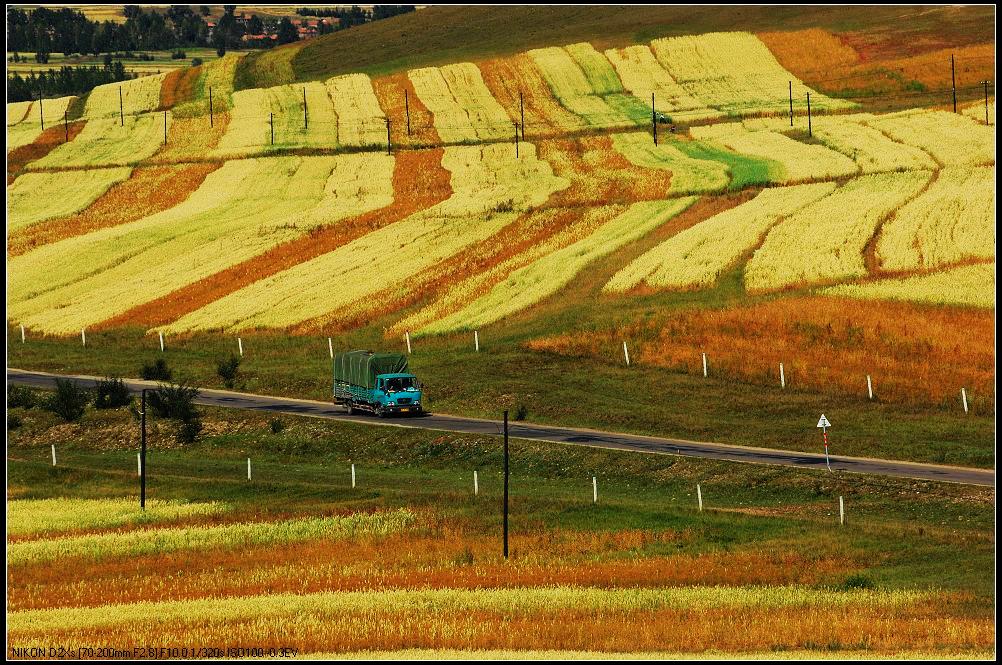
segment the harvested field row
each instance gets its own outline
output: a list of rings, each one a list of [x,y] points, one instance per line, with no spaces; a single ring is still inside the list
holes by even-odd
[[[145,512],[136,512],[137,498],[131,497],[126,499],[110,499],[100,500],[63,498],[32,500],[23,499],[7,501],[7,532],[10,537],[40,537],[75,531],[124,526],[141,526],[165,522],[173,522],[193,516],[218,514],[229,509],[228,505],[217,503],[181,503],[151,499],[147,503]]]
[[[171,114],[166,112],[124,117],[124,124],[117,118],[108,117],[89,119],[73,141],[59,145],[43,157],[26,165],[29,170],[76,168],[85,169],[100,167],[134,165],[153,156],[164,144],[165,135],[169,129]]]
[[[975,307],[994,311],[996,295],[995,262],[942,270],[932,273],[899,278],[890,278],[851,284],[840,285],[821,290],[823,294],[867,300],[892,300],[921,302],[942,305],[953,305]],[[958,333],[958,339],[969,339],[969,332]]]
[[[79,212],[91,204],[115,184],[127,179],[132,171],[129,167],[93,169],[80,172],[27,173],[18,177],[8,189],[7,214],[8,231],[15,232],[51,219]]]

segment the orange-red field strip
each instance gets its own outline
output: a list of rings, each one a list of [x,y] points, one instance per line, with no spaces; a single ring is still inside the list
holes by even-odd
[[[86,121],[82,120],[77,120],[69,123],[65,126],[61,123],[48,127],[31,143],[14,149],[7,154],[7,185],[12,183],[28,163],[43,158],[50,152],[67,141],[73,141],[84,128]]]
[[[129,310],[98,325],[96,329],[105,329],[123,325],[155,326],[167,323],[254,282],[329,252],[365,234],[447,199],[451,193],[450,174],[441,165],[443,149],[403,151],[396,155],[393,178],[394,202],[389,206],[324,227],[320,227],[301,237],[277,246],[262,254],[166,295]]]
[[[207,175],[221,166],[212,162],[185,165],[144,167],[135,169],[128,179],[113,186],[89,206],[79,213],[29,226],[12,233],[8,240],[8,256],[19,256],[39,246],[100,229],[127,223],[170,208],[181,203],[201,185]]]
[[[390,122],[391,142],[395,145],[438,145],[441,140],[434,126],[433,114],[420,100],[405,71],[397,74],[372,79],[373,89],[381,108]],[[407,120],[408,109],[410,118],[410,133],[408,133]]]

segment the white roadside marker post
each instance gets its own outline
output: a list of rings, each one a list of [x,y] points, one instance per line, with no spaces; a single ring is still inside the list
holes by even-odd
[[[872,376],[868,375],[866,376],[867,382],[867,386],[869,399],[872,400],[873,398],[873,394],[871,377]]]
[[[708,375],[707,366],[707,359],[705,351],[702,355],[703,374],[705,379]]]
[[[164,346],[164,340],[163,333],[158,331],[159,337],[160,348],[161,352],[164,352],[165,347]]]
[[[479,493],[478,478],[478,472],[475,470],[473,473],[473,478],[474,494],[476,497]]]
[[[351,466],[351,478],[352,488],[356,488],[356,479],[355,466],[353,463]]]
[[[24,326],[20,324],[21,339],[22,343],[25,343],[25,333]]]
[[[623,348],[625,359],[626,365],[629,366],[630,364],[630,360],[628,352],[627,344],[624,340],[623,344]]]
[[[86,342],[85,329],[82,329],[81,332],[82,344],[85,348]]]
[[[334,357],[332,343],[332,338],[328,336],[328,341],[330,358],[333,360]]]
[[[57,463],[56,458],[56,452],[55,445],[51,443],[52,466],[56,466]]]
[[[697,484],[697,490],[698,508],[699,512],[703,512],[703,504],[701,492],[701,488],[700,484]]]
[[[242,340],[239,336],[238,339],[238,346],[239,354],[242,358],[243,355]]]
[[[594,475],[593,478],[593,503],[597,503],[597,479]]]
[[[249,482],[252,479],[251,470],[251,460],[248,456],[247,461],[247,478]]]
[[[844,525],[845,521],[845,517],[844,504],[843,496],[839,496],[839,505],[840,525]]]
[[[411,343],[409,335],[409,331],[406,331],[405,334],[407,349],[408,354],[411,354],[412,350],[411,349]]]
[[[785,388],[785,376],[783,363],[781,362],[779,365],[780,374],[781,382],[781,388]]]
[[[142,468],[141,453],[137,453],[137,474],[138,476],[142,476]]]
[[[817,427],[823,429],[823,439],[825,451],[826,465],[829,471],[833,471],[830,466],[828,446],[827,427],[831,426],[830,422],[827,419],[823,413],[818,422]]]
[[[479,353],[479,338],[478,331],[474,330],[475,346],[475,351]]]
[[[969,412],[968,408],[968,404],[966,394],[966,388],[962,388],[961,391],[963,407],[966,414],[967,413]]]

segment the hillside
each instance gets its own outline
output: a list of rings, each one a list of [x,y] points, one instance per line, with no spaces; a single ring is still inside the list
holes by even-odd
[[[243,57],[232,54],[205,65],[97,88],[87,96],[8,105],[8,322],[65,341],[124,329],[181,340],[217,335],[329,336],[397,346],[404,336],[445,349],[477,331],[530,365],[548,357],[581,358],[584,369],[622,361],[626,341],[634,360],[673,377],[703,375],[701,354],[710,354],[714,373],[752,387],[790,381],[800,390],[858,398],[872,376],[881,400],[917,409],[956,410],[962,388],[966,407],[984,417],[993,407],[995,105],[961,98],[957,114],[940,99],[927,107],[892,90],[874,94],[909,108],[880,114],[863,98],[841,98],[810,78],[831,71],[865,91],[885,82],[864,67],[901,57],[906,73],[889,79],[895,86],[942,74],[921,58],[956,49],[966,91],[982,57],[982,29],[965,31],[982,10],[924,10],[904,21],[878,10],[868,17],[828,9],[744,9],[729,18],[747,30],[722,32],[721,13],[699,8],[670,29],[686,35],[660,38],[679,8],[637,8],[607,17],[604,9],[538,8],[520,19],[539,27],[515,44],[420,27],[437,16],[444,27],[455,8],[434,8],[335,35],[305,47]],[[309,73],[309,49],[334,49],[405,23],[422,33],[403,72],[391,49],[365,49],[368,65],[325,50],[321,59],[353,73]],[[904,55],[890,44],[906,36],[923,55]],[[646,432],[666,425],[642,413],[632,425]],[[666,119],[652,137],[652,107]],[[607,25],[603,39],[579,40]],[[937,24],[954,26],[928,39]],[[963,455],[982,464],[982,450]],[[483,409],[457,399],[457,409]],[[465,54],[438,47],[459,43]]]

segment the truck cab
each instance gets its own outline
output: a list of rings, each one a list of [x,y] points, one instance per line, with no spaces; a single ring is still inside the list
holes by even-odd
[[[373,391],[376,415],[402,414],[409,413],[420,414],[422,409],[420,385],[415,375],[404,373],[393,373],[376,375],[376,386]]]

